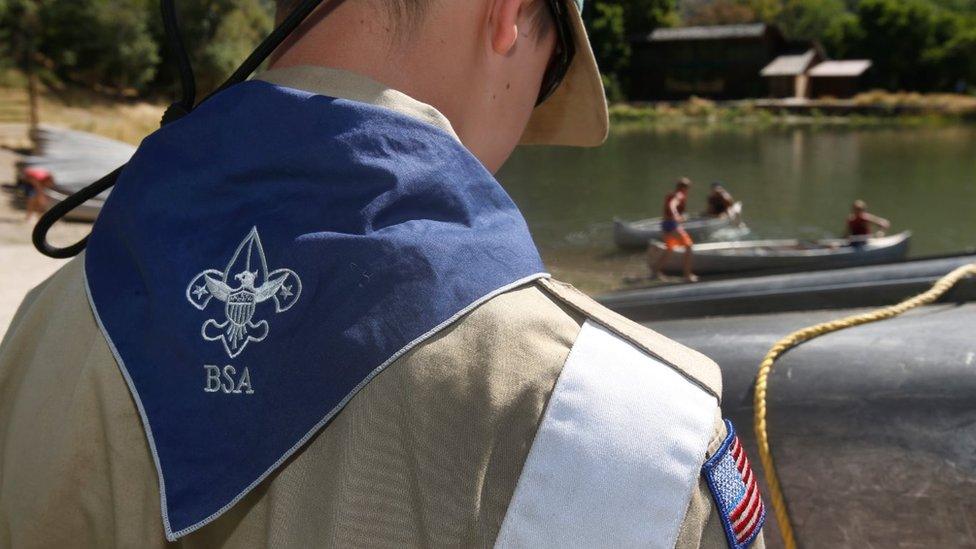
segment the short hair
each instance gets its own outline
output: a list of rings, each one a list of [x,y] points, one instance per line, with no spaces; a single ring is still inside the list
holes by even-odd
[[[688,178],[686,177],[682,177],[676,182],[676,186],[679,187],[689,187],[692,185],[692,181]]]
[[[394,23],[399,24],[406,23],[408,27],[416,24],[423,20],[427,10],[435,0],[371,0],[376,4],[382,6],[387,12]],[[532,15],[533,23],[539,40],[546,38],[554,28],[554,23],[549,15],[544,1],[537,1]],[[298,6],[301,0],[276,0],[276,20],[280,21],[289,13]],[[332,0],[323,0],[327,2]]]
[[[852,207],[853,209],[860,210],[865,210],[867,209],[867,205],[865,201],[858,199],[853,202]]]

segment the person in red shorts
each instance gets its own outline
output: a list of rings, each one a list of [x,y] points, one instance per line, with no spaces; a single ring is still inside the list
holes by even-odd
[[[872,226],[876,226],[880,229],[878,236],[884,235],[882,233],[890,228],[890,222],[886,219],[867,213],[867,204],[862,200],[856,200],[852,206],[852,211],[847,220],[847,228],[846,235],[849,239],[852,246],[857,247],[863,246],[872,235]]]
[[[667,195],[664,202],[663,219],[661,225],[663,240],[667,248],[650,267],[652,278],[661,277],[661,268],[674,249],[678,247],[684,248],[684,278],[691,283],[699,280],[691,271],[692,259],[692,248],[693,242],[691,238],[681,225],[685,219],[684,214],[687,204],[687,197],[692,183],[690,179],[683,177],[676,184],[675,190]]]

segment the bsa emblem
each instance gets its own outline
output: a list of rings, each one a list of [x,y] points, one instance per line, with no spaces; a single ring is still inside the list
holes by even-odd
[[[224,303],[225,322],[209,319],[205,321],[201,330],[202,337],[208,341],[221,341],[228,355],[233,358],[241,354],[249,342],[260,342],[268,336],[269,326],[266,320],[253,321],[260,304],[269,300],[274,302],[276,314],[291,308],[301,295],[301,280],[293,270],[282,268],[269,272],[258,232],[256,226],[238,247],[224,271],[209,268],[197,275],[187,287],[186,296],[190,303],[199,310],[205,310],[213,298]]]

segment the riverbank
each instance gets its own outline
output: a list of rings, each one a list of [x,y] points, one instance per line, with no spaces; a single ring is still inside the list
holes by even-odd
[[[922,126],[976,121],[976,96],[951,94],[923,94],[907,92],[870,91],[848,99],[799,100],[791,99],[755,99],[718,102],[696,97],[680,102],[620,103],[610,106],[611,122],[620,131],[636,125],[668,127],[692,124],[725,125],[735,125],[752,127],[837,125],[856,126],[889,125]]]
[[[613,131],[627,132],[636,127],[655,127],[665,129],[692,125],[701,126],[756,128],[790,126],[850,126],[854,127],[888,125],[915,126],[934,126],[964,122],[976,122],[976,96],[953,94],[923,94],[911,92],[869,91],[848,99],[795,100],[791,99],[757,99],[730,101],[715,101],[694,97],[685,101],[644,103],[619,103],[611,105],[610,112]],[[94,133],[136,145],[147,135],[157,129],[165,106],[160,103],[139,100],[108,97],[85,89],[43,90],[39,101],[40,118],[42,122]],[[8,105],[0,114],[1,122],[27,122],[26,92],[20,87],[0,87],[0,105]]]
[[[59,91],[45,90],[40,94],[38,109],[41,122],[96,134],[136,145],[147,135],[158,128],[164,109],[164,105],[143,101],[108,97],[85,90],[67,89]],[[22,88],[0,87],[0,104],[6,108],[0,109],[0,123],[13,124],[27,124],[28,110],[27,94]],[[11,148],[21,148],[19,142],[0,142],[0,146]],[[17,137],[6,136],[8,141]]]

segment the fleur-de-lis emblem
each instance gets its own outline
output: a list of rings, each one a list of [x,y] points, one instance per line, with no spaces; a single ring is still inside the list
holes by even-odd
[[[268,271],[265,255],[257,229],[255,226],[238,247],[224,271],[209,268],[197,275],[190,283],[186,290],[186,297],[195,308],[204,311],[213,298],[223,303],[226,320],[222,322],[212,319],[205,320],[201,329],[202,337],[208,341],[221,341],[230,358],[238,357],[249,342],[262,342],[268,335],[269,325],[266,320],[253,321],[260,304],[270,300],[274,302],[276,314],[289,310],[299,298],[302,290],[301,281],[296,272],[286,268]]]

